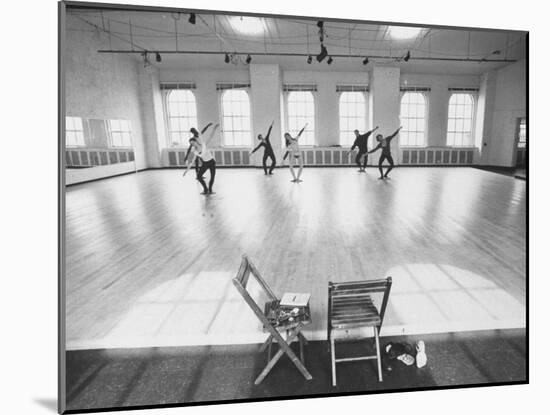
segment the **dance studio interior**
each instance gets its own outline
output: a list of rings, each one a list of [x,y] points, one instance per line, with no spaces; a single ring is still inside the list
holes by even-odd
[[[74,411],[318,397],[475,386],[527,383],[527,68],[528,32],[502,29],[427,26],[311,17],[257,15],[208,11],[61,2],[60,17],[62,212],[61,313],[61,411]]]

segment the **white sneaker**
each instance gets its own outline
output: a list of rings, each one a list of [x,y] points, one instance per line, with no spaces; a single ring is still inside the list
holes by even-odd
[[[425,351],[425,345],[423,341],[418,341],[416,345],[416,349],[417,353],[416,358],[416,364],[418,368],[424,367],[427,363],[427,357]]]

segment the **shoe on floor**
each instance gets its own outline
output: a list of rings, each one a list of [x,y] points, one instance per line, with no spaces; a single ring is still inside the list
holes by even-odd
[[[425,351],[425,345],[423,341],[418,341],[416,345],[416,349],[417,353],[416,358],[416,364],[418,368],[424,367],[427,363],[427,357]]]

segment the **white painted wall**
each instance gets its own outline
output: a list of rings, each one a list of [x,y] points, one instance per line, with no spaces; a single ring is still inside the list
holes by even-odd
[[[496,71],[494,105],[491,121],[491,127],[485,140],[488,144],[483,149],[486,154],[485,159],[487,165],[510,167],[514,165],[514,160],[516,140],[516,128],[517,118],[526,117],[526,60],[522,60]]]
[[[194,91],[197,107],[197,114],[199,130],[210,122],[221,124],[222,117],[221,110],[221,92],[216,90],[216,83],[220,82],[225,83],[235,82],[250,83],[250,75],[247,67],[242,69],[215,70],[213,71],[204,70],[184,71],[172,70],[160,72],[160,78],[161,82],[192,82],[196,84],[196,88]],[[212,139],[211,146],[215,147],[221,145],[221,136],[219,130]]]
[[[521,62],[481,76],[402,73],[399,68],[370,65],[360,72],[285,70],[277,64],[234,66],[221,70],[144,68],[140,62],[124,55],[100,55],[97,50],[108,46],[108,40],[101,33],[90,28],[73,16],[68,16],[70,28],[81,29],[69,33],[67,45],[67,115],[89,118],[113,119],[118,118],[128,119],[132,122],[137,169],[167,165],[161,158],[162,150],[168,147],[163,97],[160,88],[160,82],[192,82],[196,84],[194,92],[197,104],[198,129],[210,122],[221,122],[221,92],[216,90],[216,83],[250,83],[252,126],[251,149],[256,143],[256,134],[265,132],[272,119],[276,120],[272,136],[275,149],[280,148],[285,127],[284,112],[286,94],[280,92],[283,84],[317,84],[317,90],[315,94],[316,120],[315,128],[317,145],[324,147],[339,144],[339,94],[335,91],[338,84],[368,84],[370,89],[366,116],[368,129],[380,124],[381,134],[390,134],[399,126],[400,86],[420,86],[432,88],[428,95],[428,107],[427,146],[445,146],[450,87],[480,87],[476,111],[475,138],[476,146],[482,150],[481,164],[511,166],[513,160],[516,117],[525,116],[525,64]],[[222,147],[221,135],[218,131],[212,142],[212,147]],[[399,155],[398,140],[394,140],[394,153]],[[260,164],[260,157],[253,157],[254,164]]]
[[[428,104],[428,118],[426,142],[427,146],[446,146],[447,121],[448,117],[448,104],[452,93],[447,89],[452,88],[477,88],[481,85],[479,76],[465,76],[449,75],[401,74],[400,83],[400,87],[428,87],[432,90],[426,93]]]
[[[108,48],[108,40],[104,34],[94,29],[74,16],[67,15],[67,28],[65,61],[66,73],[66,94],[65,98],[67,115],[85,118],[106,119],[127,119],[131,122],[137,168],[142,169],[148,166],[146,154],[146,145],[142,129],[142,116],[139,91],[139,70],[137,61],[124,55],[106,55],[98,54],[97,49]],[[81,178],[89,174],[91,179],[112,175],[112,169],[107,166],[97,166],[79,171],[77,175]],[[126,171],[134,171],[133,162],[126,166]],[[119,167],[116,174],[121,173]]]

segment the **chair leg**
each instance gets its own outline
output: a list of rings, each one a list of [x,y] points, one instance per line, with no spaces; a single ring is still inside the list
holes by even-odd
[[[267,347],[268,351],[268,355],[267,359],[268,363],[271,359],[272,347],[273,342],[273,338],[274,337],[270,336],[269,341],[269,343]]]
[[[383,381],[382,373],[381,358],[380,350],[379,337],[378,328],[374,327],[375,340],[376,344],[377,365],[378,371],[378,377],[379,383]]]
[[[303,365],[304,364],[305,366],[304,349],[304,345],[303,336],[298,335],[299,344],[300,354],[300,359]]]
[[[336,371],[335,352],[335,343],[333,338],[331,337],[329,342],[331,355],[332,376],[332,384],[335,388],[336,384]]]

